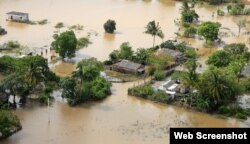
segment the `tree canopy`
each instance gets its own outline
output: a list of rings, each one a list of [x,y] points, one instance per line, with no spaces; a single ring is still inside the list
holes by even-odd
[[[53,49],[55,49],[56,52],[59,53],[59,54],[63,59],[67,57],[70,58],[74,57],[75,55],[76,50],[77,46],[77,39],[73,31],[67,31],[62,33],[56,37],[55,36],[55,40],[54,40],[51,45]]]
[[[207,43],[208,42],[213,42],[218,39],[218,35],[219,31],[221,25],[219,23],[209,22],[203,22],[198,28],[197,33],[198,31],[198,35],[203,36]]]
[[[116,29],[116,22],[113,20],[109,20],[111,19],[107,20],[104,24],[104,28],[107,33],[113,33]]]
[[[157,36],[161,38],[162,40],[164,37],[164,35],[162,31],[160,25],[159,27],[159,23],[157,23],[154,21],[150,21],[145,28],[146,28],[146,31],[143,33],[149,34],[153,36],[153,47],[154,49],[155,41],[155,37]]]

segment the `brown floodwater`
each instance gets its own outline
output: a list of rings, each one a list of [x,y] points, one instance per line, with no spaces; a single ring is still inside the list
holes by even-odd
[[[50,110],[50,117],[51,121],[48,125],[48,110],[46,106],[38,106],[34,103],[29,103],[27,107],[16,110],[16,114],[20,117],[23,126],[23,130],[9,138],[1,142],[1,144],[41,144],[47,143],[52,144],[85,143],[90,144],[98,144],[102,143],[107,144],[117,143],[122,144],[132,143],[141,144],[164,144],[168,143],[168,127],[186,127],[190,126],[201,127],[242,127],[249,126],[250,120],[242,121],[228,118],[224,119],[214,116],[202,113],[191,111],[181,108],[156,103],[127,95],[127,89],[140,82],[135,83],[113,84],[111,96],[100,102],[90,102],[77,107],[69,107],[60,97],[60,93],[54,93],[57,97]],[[179,9],[182,4],[171,0],[147,0],[143,1],[129,0],[21,0],[0,0],[0,25],[8,30],[8,34],[0,37],[0,44],[10,40],[17,40],[21,43],[35,49],[39,54],[42,50],[45,57],[49,59],[53,53],[45,54],[43,48],[49,49],[53,34],[58,31],[64,31],[66,28],[59,30],[53,27],[59,22],[63,22],[67,26],[79,24],[84,25],[84,31],[75,31],[78,37],[90,35],[91,44],[87,47],[77,52],[77,58],[83,58],[83,55],[88,55],[103,60],[107,59],[110,52],[119,48],[121,43],[129,41],[135,50],[141,47],[148,47],[152,46],[152,37],[143,33],[146,25],[150,20],[155,20],[159,22],[165,35],[165,40],[174,36],[178,30],[173,21],[179,17]],[[212,17],[212,13],[219,8],[216,6],[198,6],[197,9],[202,21],[211,20],[220,22],[225,27],[229,28],[231,32],[237,34],[236,18],[227,16],[223,17]],[[49,23],[45,25],[29,25],[5,21],[5,12],[14,11],[29,12],[31,20],[35,21],[44,19],[48,19]],[[198,49],[201,56],[202,62],[211,53],[220,47],[205,48],[200,40],[183,39]],[[69,75],[74,69],[74,65],[67,63],[51,64],[53,69],[58,75],[65,76]],[[117,30],[114,35],[104,33],[103,24],[108,19],[114,19],[117,23]],[[239,37],[235,36],[221,39],[226,43],[237,42],[247,42],[248,36],[243,35]],[[156,42],[158,44],[163,41],[157,37]],[[247,28],[250,28],[248,23]]]

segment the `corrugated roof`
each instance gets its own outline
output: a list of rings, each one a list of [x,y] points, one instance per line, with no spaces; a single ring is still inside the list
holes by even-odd
[[[28,13],[19,12],[13,11],[7,13],[5,14],[18,15],[19,16],[28,15]]]
[[[116,66],[128,69],[135,70],[139,69],[141,66],[141,64],[135,63],[128,60],[123,60],[120,62],[115,64]]]

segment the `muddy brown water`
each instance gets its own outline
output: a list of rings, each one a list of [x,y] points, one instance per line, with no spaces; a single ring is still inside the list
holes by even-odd
[[[31,144],[35,143],[40,144],[48,143],[53,144],[84,143],[90,144],[111,143],[128,144],[126,143],[147,144],[151,143],[163,144],[168,143],[168,128],[176,126],[217,127],[242,127],[249,126],[249,120],[245,121],[240,121],[233,119],[223,119],[210,115],[179,108],[172,106],[168,106],[152,102],[127,95],[127,89],[136,83],[113,84],[112,90],[113,94],[106,99],[100,102],[90,102],[74,108],[70,107],[58,96],[50,110],[50,115],[51,121],[48,125],[48,110],[46,106],[40,106],[30,103],[27,107],[17,110],[16,113],[20,118],[23,126],[23,130],[9,138],[1,142],[1,144]],[[52,36],[56,30],[53,26],[58,22],[64,22],[66,26],[78,24],[84,25],[84,31],[76,31],[77,37],[90,35],[90,38],[93,43],[87,48],[81,49],[78,53],[95,57],[101,60],[107,59],[110,52],[118,48],[122,42],[129,41],[135,50],[140,47],[148,47],[152,45],[152,37],[143,33],[145,25],[151,20],[159,21],[166,38],[176,37],[174,33],[179,30],[174,24],[173,20],[179,17],[179,9],[182,4],[167,0],[149,0],[145,1],[127,0],[59,0],[17,0],[13,1],[5,0],[0,0],[0,25],[8,31],[7,35],[0,37],[0,44],[9,40],[17,40],[30,47],[33,47],[39,52],[43,50],[39,47],[44,47],[48,48],[52,40]],[[233,33],[237,34],[237,27],[234,22],[237,18],[229,17],[216,17],[212,18],[212,12],[216,12],[218,7],[212,6],[198,6],[197,9],[202,21],[211,20],[221,22],[223,26],[231,29]],[[31,20],[35,20],[48,19],[49,23],[45,25],[29,25],[5,21],[5,12],[14,11],[29,12]],[[103,24],[108,18],[113,19],[117,22],[117,31],[115,35],[108,34],[104,33]],[[54,71],[58,74],[64,76],[70,74],[74,67],[66,62],[54,67]],[[184,39],[198,49],[205,58],[210,53],[210,49],[204,48],[202,41],[188,39]],[[223,38],[226,43],[233,42],[247,42],[247,36]],[[157,38],[156,43],[158,44],[163,41]],[[45,55],[48,59],[51,54]],[[59,30],[62,31],[66,28]]]

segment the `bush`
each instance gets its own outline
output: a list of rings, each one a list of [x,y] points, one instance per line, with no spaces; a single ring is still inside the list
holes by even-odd
[[[196,35],[197,31],[197,29],[193,27],[188,27],[190,28],[186,28],[184,32],[184,37],[194,37]]]
[[[64,23],[60,22],[58,22],[55,26],[55,28],[60,28],[64,27]]]
[[[225,14],[226,13],[222,10],[218,9],[217,11],[217,15],[220,16],[224,16]]]
[[[153,76],[155,80],[159,81],[163,80],[166,76],[163,70],[158,70],[154,71],[154,72]]]
[[[113,33],[114,31],[115,29],[116,31],[116,22],[113,20],[109,20],[111,19],[107,20],[108,21],[104,24],[104,28],[107,33]]]
[[[149,96],[154,94],[154,91],[152,87],[150,86],[152,85],[147,84],[145,85],[132,88],[129,88],[128,90],[128,94],[131,95],[140,97],[147,98]]]
[[[106,60],[102,63],[105,65],[112,65],[114,63],[110,60]]]
[[[21,125],[20,121],[17,116],[12,113],[12,112],[5,110],[0,110],[0,133],[2,133],[3,137],[7,137],[9,136],[18,130],[21,129]]]
[[[4,49],[11,49],[20,48],[21,46],[19,42],[17,41],[8,41],[4,47],[6,48]]]
[[[78,39],[77,42],[77,49],[84,48],[82,47],[87,47],[90,43],[91,45],[91,43],[88,37],[82,37]]]
[[[231,116],[235,117],[239,119],[247,119],[248,116],[250,116],[250,111],[246,109],[243,109],[239,107],[224,106],[220,106],[218,110],[220,114],[223,114],[227,116]]]
[[[170,102],[170,97],[163,91],[159,91],[155,92],[152,96],[147,97],[150,99],[158,102],[166,103]]]
[[[247,119],[247,116],[241,113],[236,113],[235,117],[239,119]]]

